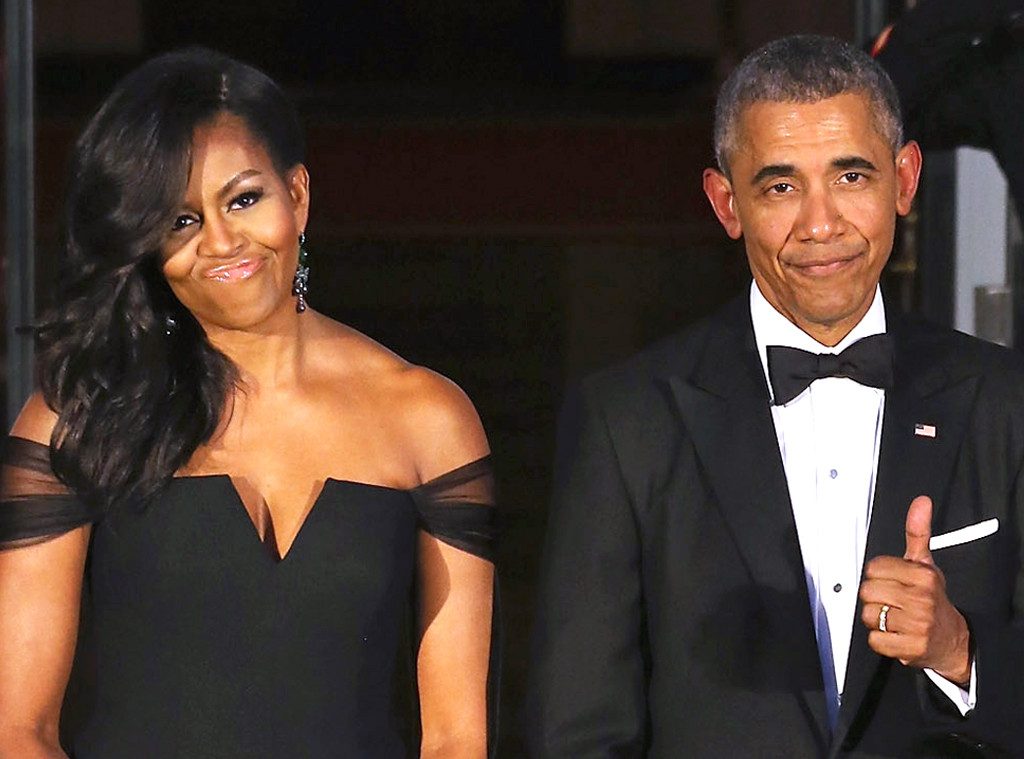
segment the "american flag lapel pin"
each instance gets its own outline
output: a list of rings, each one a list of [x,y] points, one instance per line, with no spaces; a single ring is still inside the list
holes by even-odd
[[[934,425],[918,423],[914,425],[914,432],[915,436],[930,438],[936,438],[937,431]]]

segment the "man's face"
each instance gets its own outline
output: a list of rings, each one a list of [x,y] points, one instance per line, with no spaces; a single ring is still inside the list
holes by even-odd
[[[916,190],[921,161],[919,146],[910,141],[894,158],[891,147],[874,125],[871,100],[859,93],[847,93],[813,103],[757,102],[742,110],[737,127],[736,146],[729,156],[730,179],[712,168],[704,172],[704,188],[719,219],[732,239],[743,237],[752,274],[763,295],[777,310],[808,334],[827,346],[837,344],[866,313],[893,243],[896,214],[908,214]]]

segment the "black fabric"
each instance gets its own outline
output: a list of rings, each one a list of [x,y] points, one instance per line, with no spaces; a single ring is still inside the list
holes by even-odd
[[[492,555],[493,477],[486,457],[410,491],[328,478],[284,559],[269,555],[228,475],[177,477],[145,510],[120,509],[94,522],[87,570],[83,626],[62,736],[74,759],[263,758],[410,757],[419,751],[415,703],[415,588],[417,536],[421,529],[476,555]],[[13,438],[7,449],[4,470],[35,472],[48,492],[32,497],[28,486],[20,487],[19,516],[7,517],[0,541],[10,543],[25,537],[19,522],[41,523],[51,498],[75,499],[51,493],[58,487],[45,466],[47,447]],[[61,530],[76,517],[82,524],[97,516],[68,504]],[[40,527],[31,532],[36,540],[56,535]]]
[[[487,456],[433,479],[413,489],[410,493],[416,506],[421,528],[441,540],[457,548],[494,562],[493,552],[497,531],[495,503],[494,482],[490,456]]]
[[[100,514],[75,496],[53,474],[50,468],[48,447],[22,438],[9,436],[5,439],[0,457],[0,549],[29,545],[59,535],[96,520]]]
[[[815,380],[830,377],[845,377],[864,385],[884,389],[892,386],[893,376],[893,350],[891,337],[885,333],[866,337],[852,344],[838,354],[821,353],[817,354],[787,346],[767,346],[767,363],[775,405],[785,405],[799,395]]]
[[[101,518],[101,511],[85,504],[57,479],[50,468],[48,446],[15,436],[7,436],[0,459],[0,550],[46,540]],[[417,510],[417,522],[420,528],[456,548],[491,561],[497,532],[493,471],[489,455],[433,479],[408,491]]]
[[[1000,530],[983,538],[932,552],[952,603],[965,614],[977,645],[978,703],[966,719],[935,696],[936,688],[922,671],[876,655],[867,644],[867,627],[855,619],[843,698],[835,731],[829,730],[822,674],[803,563],[746,293],[717,314],[629,360],[588,378],[567,405],[561,424],[553,499],[540,578],[526,722],[532,757],[539,759],[781,757],[788,759],[894,759],[957,756],[968,740],[984,756],[1024,756],[1024,479],[1024,362],[1020,355],[948,330],[894,318],[889,325],[895,344],[895,381],[886,396],[875,491],[864,557],[904,555],[907,505],[921,493],[933,497],[933,536],[996,517]],[[914,434],[919,422],[935,426],[935,438]]]
[[[413,685],[396,671],[410,636],[402,630],[412,622],[408,609],[414,586],[417,525],[414,509],[407,491],[329,480],[286,557],[278,562],[265,551],[227,476],[177,478],[144,512],[125,511],[107,516],[94,527],[88,572],[90,649],[80,652],[93,663],[94,683],[74,689],[92,705],[81,724],[69,728],[70,749],[76,759],[203,757],[406,757],[415,754],[406,710],[397,703],[399,692]]]

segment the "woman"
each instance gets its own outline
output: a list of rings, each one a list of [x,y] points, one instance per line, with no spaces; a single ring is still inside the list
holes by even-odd
[[[120,82],[76,143],[66,225],[66,274],[54,314],[38,331],[41,392],[30,399],[13,428],[4,459],[0,512],[0,730],[0,757],[61,757],[57,723],[77,644],[81,718],[66,726],[65,746],[74,757],[405,757],[401,705],[418,702],[421,756],[480,757],[486,753],[486,696],[493,576],[488,550],[493,499],[487,442],[473,406],[456,386],[426,369],[410,365],[364,336],[305,307],[308,258],[303,246],[311,190],[296,115],[277,86],[262,73],[209,50],[189,50],[155,58]],[[415,670],[415,692],[401,692],[402,665]],[[403,635],[403,622],[414,617],[412,635]]]

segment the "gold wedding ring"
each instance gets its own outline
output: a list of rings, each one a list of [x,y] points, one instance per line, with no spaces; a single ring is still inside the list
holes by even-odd
[[[883,604],[880,610],[878,620],[878,629],[882,632],[888,632],[887,627],[887,618],[890,610],[890,606],[886,604]]]

